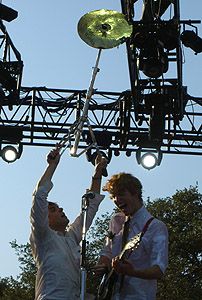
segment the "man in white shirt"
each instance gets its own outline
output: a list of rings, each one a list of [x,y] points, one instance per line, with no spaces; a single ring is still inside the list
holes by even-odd
[[[47,158],[48,165],[43,175],[37,184],[33,194],[33,200],[30,219],[31,223],[31,231],[30,240],[33,256],[37,267],[37,271],[35,293],[35,300],[78,300],[80,296],[80,249],[79,244],[82,238],[82,215],[78,216],[73,223],[69,225],[69,220],[61,208],[55,203],[47,201],[48,194],[53,186],[51,180],[60,159],[59,149],[57,148],[50,152]],[[101,185],[102,171],[106,166],[107,162],[106,159],[98,155],[96,160],[94,173],[91,184],[90,190],[93,196],[93,200],[89,198],[89,204],[87,210],[86,230],[89,228],[98,209],[100,203],[104,197],[99,194]]]
[[[111,286],[109,292],[112,292],[111,299],[116,300],[156,300],[157,280],[163,276],[168,263],[168,232],[165,224],[151,215],[143,204],[142,195],[142,184],[138,179],[130,174],[124,173],[119,173],[111,177],[102,190],[110,192],[110,197],[124,215],[129,226],[127,237],[124,236],[124,219],[119,217],[120,223],[118,227],[116,214],[111,221],[110,227],[115,228],[115,232],[111,234],[111,239],[107,238],[105,246],[101,252],[101,255],[98,263],[95,267],[95,272],[101,274],[106,268],[110,269],[112,267],[118,275],[113,286],[113,292]],[[131,253],[128,259],[122,260],[118,257],[123,247],[123,236],[127,241],[141,232],[145,232],[141,239],[139,246]]]

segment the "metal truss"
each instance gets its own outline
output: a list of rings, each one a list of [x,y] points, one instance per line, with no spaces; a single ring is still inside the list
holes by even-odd
[[[191,26],[194,21],[181,21],[179,14],[179,0],[174,1],[168,0],[164,1],[162,6],[157,7],[163,2],[151,0],[145,1],[146,5],[142,20],[138,21],[134,20],[134,6],[137,0],[121,0],[122,10],[130,24],[134,25],[134,31],[132,37],[126,41],[131,90],[120,92],[110,92],[93,90],[89,103],[87,118],[88,122],[84,124],[79,141],[78,148],[87,149],[92,143],[92,131],[100,150],[110,150],[110,154],[119,155],[121,150],[129,156],[143,147],[161,149],[162,153],[197,155],[202,155],[202,98],[197,98],[187,94],[187,88],[182,85],[182,60],[180,36],[180,24]],[[86,90],[54,89],[42,87],[21,87],[22,70],[23,66],[20,54],[14,46],[1,20],[0,21],[0,30],[4,33],[0,36],[2,56],[0,67],[0,145],[9,143],[31,146],[41,146],[53,147],[67,136],[73,143],[75,136],[71,134],[81,118],[88,91]],[[136,34],[145,34],[145,28],[150,30],[150,34],[157,42],[152,49],[155,56],[156,50],[165,50],[165,40],[163,46],[158,41],[161,30],[166,33],[168,29],[174,30],[174,47],[166,46],[167,62],[175,65],[175,76],[171,77],[169,73],[155,78],[140,77],[138,62],[147,60],[142,53],[141,45],[136,47]],[[174,19],[165,21],[151,17],[156,10],[160,16],[170,5],[174,5]],[[155,10],[150,12],[151,8]]]
[[[21,87],[20,101],[12,107],[8,105],[7,101],[1,101],[0,112],[0,130],[1,136],[5,136],[5,129],[9,127],[22,129],[22,145],[43,146],[53,146],[62,139],[64,135],[68,134],[69,129],[76,121],[81,116],[87,91],[83,90],[68,90],[58,89]],[[119,151],[125,151],[127,156],[138,150],[140,139],[148,136],[149,132],[149,117],[143,117],[141,124],[135,120],[135,109],[130,105],[132,96],[130,91],[125,91],[121,93],[101,91],[94,91],[89,107],[88,117],[100,149],[111,149],[115,155],[119,155]],[[202,126],[201,121],[202,113],[201,109],[202,99],[192,97],[186,94],[186,104],[184,117],[180,124],[176,124],[170,115],[166,116],[166,124],[161,149],[163,153],[183,154],[198,155],[202,154]],[[85,148],[91,142],[88,127],[84,125],[79,148]],[[1,142],[8,143],[5,137]]]

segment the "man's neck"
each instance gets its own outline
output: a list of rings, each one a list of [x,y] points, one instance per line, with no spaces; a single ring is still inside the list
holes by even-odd
[[[133,212],[130,216],[131,217],[136,213],[143,207],[143,203],[139,203],[141,204],[138,204],[135,208]]]
[[[66,227],[64,228],[59,228],[53,227],[55,228],[51,227],[50,228],[55,231],[61,235],[63,235],[64,236],[66,231]]]

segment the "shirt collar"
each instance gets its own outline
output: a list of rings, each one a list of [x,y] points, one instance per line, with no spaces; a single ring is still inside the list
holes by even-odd
[[[133,216],[131,216],[131,225],[137,225],[140,229],[141,230],[142,230],[145,224],[149,218],[151,218],[152,215],[150,214],[144,205],[138,210],[138,211],[133,214]]]

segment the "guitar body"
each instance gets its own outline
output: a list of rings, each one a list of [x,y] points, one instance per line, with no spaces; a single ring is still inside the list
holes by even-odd
[[[97,295],[96,300],[110,300],[112,296],[113,292],[114,285],[117,279],[118,275],[112,270],[110,272],[105,274],[103,277],[99,287]]]
[[[118,275],[113,269],[108,273],[106,273],[103,277],[99,286],[98,291],[96,298],[96,300],[110,300],[113,294],[113,289],[118,277]],[[128,258],[131,252],[138,247],[139,244],[141,239],[141,233],[138,234],[132,238],[127,242],[119,256],[119,260],[120,259]]]

